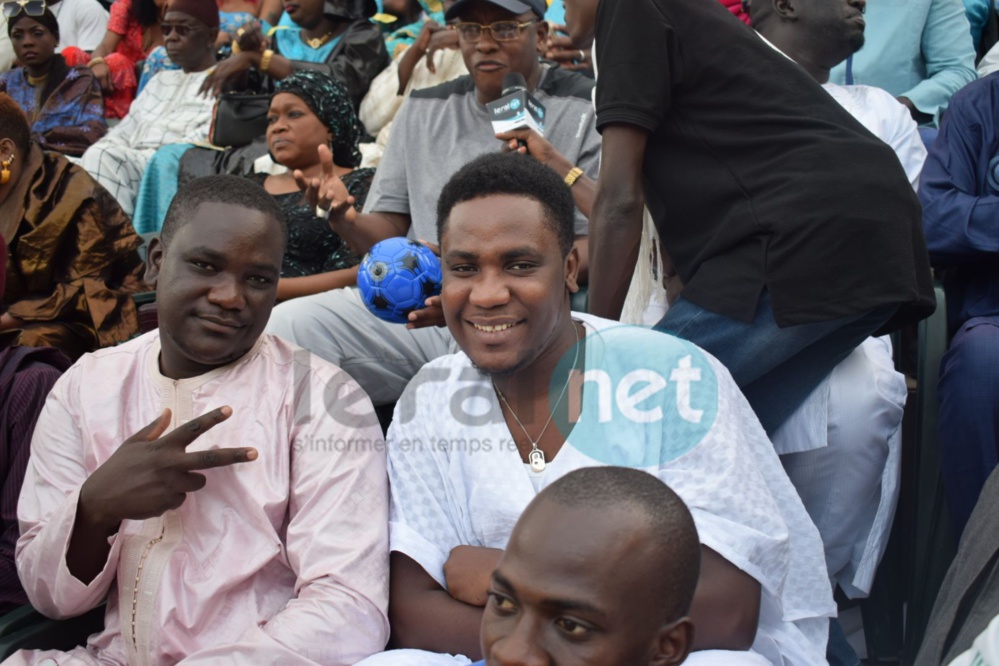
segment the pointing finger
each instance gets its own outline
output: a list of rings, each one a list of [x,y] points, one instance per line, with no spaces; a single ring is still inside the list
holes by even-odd
[[[324,144],[319,146],[318,153],[322,168],[322,177],[325,179],[335,177],[334,172],[333,155],[329,147]]]
[[[191,471],[221,467],[253,461],[258,458],[258,451],[253,448],[222,448],[186,453],[181,466],[185,469]]]
[[[164,438],[164,442],[181,449],[185,448],[196,439],[218,424],[228,419],[232,413],[232,409],[226,406],[211,411],[196,418],[175,429]]]

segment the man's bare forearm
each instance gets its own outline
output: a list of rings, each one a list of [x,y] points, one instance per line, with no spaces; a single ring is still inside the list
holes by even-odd
[[[334,232],[341,236],[356,253],[361,254],[365,253],[375,244],[385,239],[400,236],[405,236],[409,230],[411,219],[408,215],[395,213],[374,212],[365,214],[358,214],[353,222],[343,222],[331,225]]]
[[[589,312],[598,316],[617,320],[620,316],[637,260],[643,224],[644,199],[640,196],[611,196],[605,193],[602,187],[598,191],[593,213],[590,222],[589,249]]]
[[[644,157],[648,136],[647,130],[627,124],[611,124],[603,128],[601,152],[601,169],[589,227],[589,313],[611,319],[619,319],[635,267],[641,240],[645,199],[642,181]]]
[[[413,596],[409,602],[413,606],[408,612],[390,612],[392,631],[392,646],[398,648],[419,649],[438,653],[461,654],[474,660],[481,659],[479,632],[484,609],[464,603],[453,598],[445,590],[422,592]]]
[[[392,630],[391,647],[417,649],[441,653],[462,654],[474,660],[481,658],[479,632],[484,608],[464,603],[453,598],[430,577],[414,560],[395,551],[391,556],[390,597],[389,613]]]
[[[762,590],[759,582],[733,565],[712,549],[702,546],[702,552],[700,576],[689,615],[696,627],[693,650],[717,649],[728,650],[748,650],[754,642],[758,626]]]

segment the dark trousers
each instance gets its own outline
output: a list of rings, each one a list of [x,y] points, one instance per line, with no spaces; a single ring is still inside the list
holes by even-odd
[[[938,390],[940,405],[938,432],[942,475],[948,506],[955,522],[956,533],[961,535],[988,477],[999,461],[999,316],[974,318],[968,321],[959,329],[941,363]]]

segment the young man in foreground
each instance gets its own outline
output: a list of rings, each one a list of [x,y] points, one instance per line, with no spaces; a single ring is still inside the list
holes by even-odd
[[[683,662],[690,650],[695,628],[687,616],[698,578],[700,548],[693,520],[682,500],[657,478],[642,471],[619,467],[595,467],[573,471],[547,487],[525,509],[492,578],[482,626],[483,663],[489,666],[512,666],[529,663],[543,663],[558,666],[605,666],[609,664],[672,666]]]

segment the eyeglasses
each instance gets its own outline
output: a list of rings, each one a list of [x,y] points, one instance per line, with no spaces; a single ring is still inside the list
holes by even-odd
[[[523,22],[509,21],[496,22],[486,25],[469,22],[461,22],[448,25],[448,29],[457,31],[460,38],[469,43],[476,43],[481,37],[483,32],[488,30],[497,42],[506,42],[516,40],[523,29],[533,24],[540,22],[540,18]]]
[[[45,12],[46,8],[46,4],[45,0],[4,0],[3,5],[3,13],[5,17],[10,18],[18,15],[23,11],[27,16],[34,17],[42,16]]]
[[[161,31],[164,37],[167,37],[176,32],[177,36],[181,38],[187,37],[192,32],[196,32],[200,27],[181,23],[177,24],[167,23],[161,23],[160,26]]]

